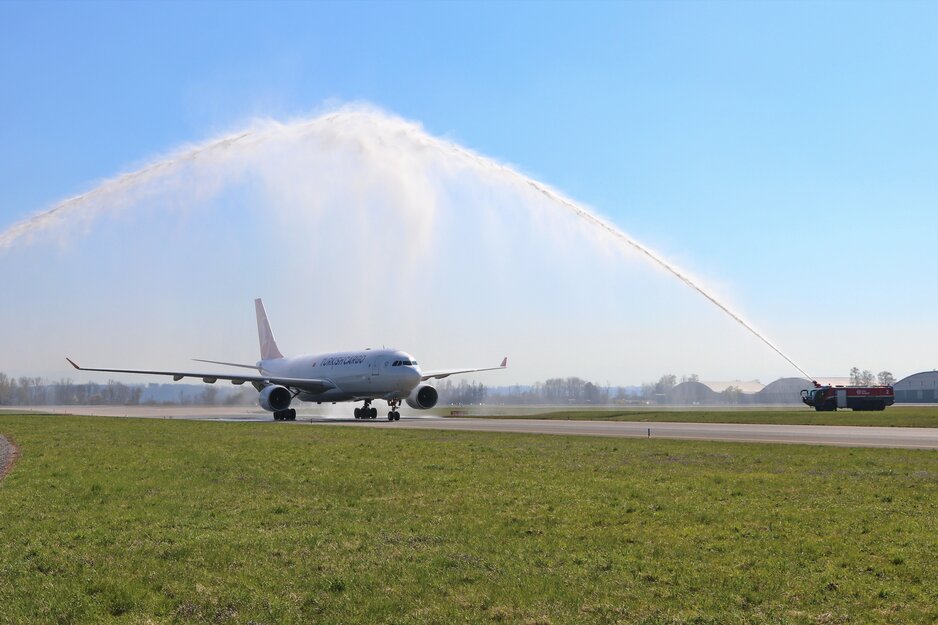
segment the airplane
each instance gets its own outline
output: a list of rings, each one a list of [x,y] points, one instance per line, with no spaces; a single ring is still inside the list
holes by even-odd
[[[264,409],[273,413],[274,420],[295,421],[296,410],[289,407],[294,399],[321,404],[325,402],[363,402],[363,406],[354,408],[355,419],[377,419],[378,410],[370,405],[377,400],[387,401],[389,409],[388,421],[400,420],[399,408],[404,401],[412,408],[424,410],[432,408],[438,403],[438,391],[425,381],[461,374],[507,369],[507,357],[496,367],[442,370],[423,372],[414,358],[401,350],[387,349],[302,355],[288,358],[283,356],[274,338],[262,300],[257,298],[255,304],[261,359],[253,365],[201,359],[193,359],[200,362],[257,370],[257,374],[248,375],[81,367],[68,357],[65,358],[75,369],[85,371],[170,376],[176,381],[186,378],[201,378],[203,382],[211,384],[224,379],[235,385],[250,383],[259,391],[258,403]]]

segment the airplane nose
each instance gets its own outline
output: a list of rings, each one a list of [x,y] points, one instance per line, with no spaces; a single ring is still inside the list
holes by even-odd
[[[415,369],[409,369],[407,377],[408,381],[416,385],[421,381],[422,375],[419,370]]]

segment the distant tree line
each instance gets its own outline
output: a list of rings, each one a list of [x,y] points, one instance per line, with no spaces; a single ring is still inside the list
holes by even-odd
[[[39,378],[24,377],[12,378],[0,371],[0,405],[16,406],[71,405],[248,405],[257,402],[257,394],[252,387],[233,387],[213,385],[169,384],[127,384],[113,380],[103,383],[77,383],[67,378],[52,382]],[[635,387],[607,387],[578,377],[552,378],[535,384],[490,388],[481,383],[446,379],[435,385],[442,405],[475,405],[488,403],[514,405],[536,404],[563,405],[599,405],[633,403],[654,398],[675,384],[676,376],[665,376],[657,384],[645,386],[640,394]]]
[[[576,377],[554,378],[528,385],[512,385],[501,387],[486,387],[481,384],[473,384],[461,381],[457,384],[447,380],[437,386],[440,396],[440,404],[465,405],[483,403],[505,405],[602,405],[634,402],[638,399],[633,388],[602,385]]]
[[[257,398],[253,388],[221,389],[213,385],[196,386],[190,385],[177,385],[178,393],[160,400],[144,399],[148,388],[167,386],[163,385],[126,384],[112,380],[104,384],[94,383],[76,383],[67,378],[54,382],[49,382],[41,378],[22,377],[14,378],[0,372],[0,405],[21,406],[66,405],[137,405],[141,404],[226,405],[246,404],[255,402]]]
[[[877,382],[881,385],[890,385],[894,384],[896,380],[891,372],[884,370],[875,375],[869,370],[865,370],[861,371],[857,366],[850,369],[850,384],[857,386],[869,386]]]
[[[487,389],[482,383],[474,384],[461,379],[457,385],[448,379],[446,379],[435,386],[439,394],[439,403],[446,405],[471,405],[484,404],[486,401]]]
[[[52,383],[41,378],[22,377],[14,378],[0,372],[0,405],[137,405],[141,404],[192,405],[249,405],[257,402],[257,395],[251,387],[228,388],[213,385],[127,384],[112,380],[105,383],[76,383],[67,378]],[[616,405],[660,403],[677,384],[685,382],[700,382],[697,374],[680,376],[665,374],[656,382],[643,383],[640,387],[629,387],[602,385],[576,377],[554,378],[528,385],[514,385],[502,387],[487,387],[483,384],[446,379],[436,385],[442,405],[476,405],[485,403],[511,405]],[[875,375],[870,371],[853,367],[850,372],[850,385],[893,384],[896,378],[886,370]],[[731,386],[719,393],[724,404],[745,403],[747,396],[737,387]]]

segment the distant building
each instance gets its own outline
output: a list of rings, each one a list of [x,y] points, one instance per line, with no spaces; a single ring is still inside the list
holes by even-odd
[[[708,386],[703,383],[695,381],[686,381],[678,384],[666,391],[662,402],[671,405],[680,405],[684,406],[699,405],[715,405],[721,403],[719,394],[715,392]]]
[[[760,381],[756,380],[748,381],[736,380],[730,381],[701,381],[716,393],[722,393],[730,389],[734,389],[746,394],[755,394],[762,390],[764,386]]]
[[[938,399],[938,370],[913,374],[893,384],[895,392],[895,403],[936,403]]]
[[[801,390],[813,388],[812,382],[804,378],[792,377],[788,378],[782,378],[771,383],[766,386],[757,393],[756,403],[763,404],[801,404]]]
[[[758,381],[749,381],[733,380],[735,381],[713,382],[685,381],[676,385],[667,391],[663,399],[663,404],[691,406],[696,405],[726,405],[751,404],[755,402],[758,393],[764,386]]]
[[[812,381],[802,378],[793,377],[779,379],[765,386],[758,381],[743,381],[705,382],[687,381],[676,385],[667,391],[659,401],[664,404],[685,406],[754,405],[801,405],[801,390],[813,388]],[[826,384],[829,379],[842,384],[839,379],[830,378],[822,380]]]

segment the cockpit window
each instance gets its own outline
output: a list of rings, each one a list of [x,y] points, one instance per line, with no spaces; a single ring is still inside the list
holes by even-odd
[[[394,361],[394,362],[392,366],[397,367],[397,366],[401,366],[401,361]]]

